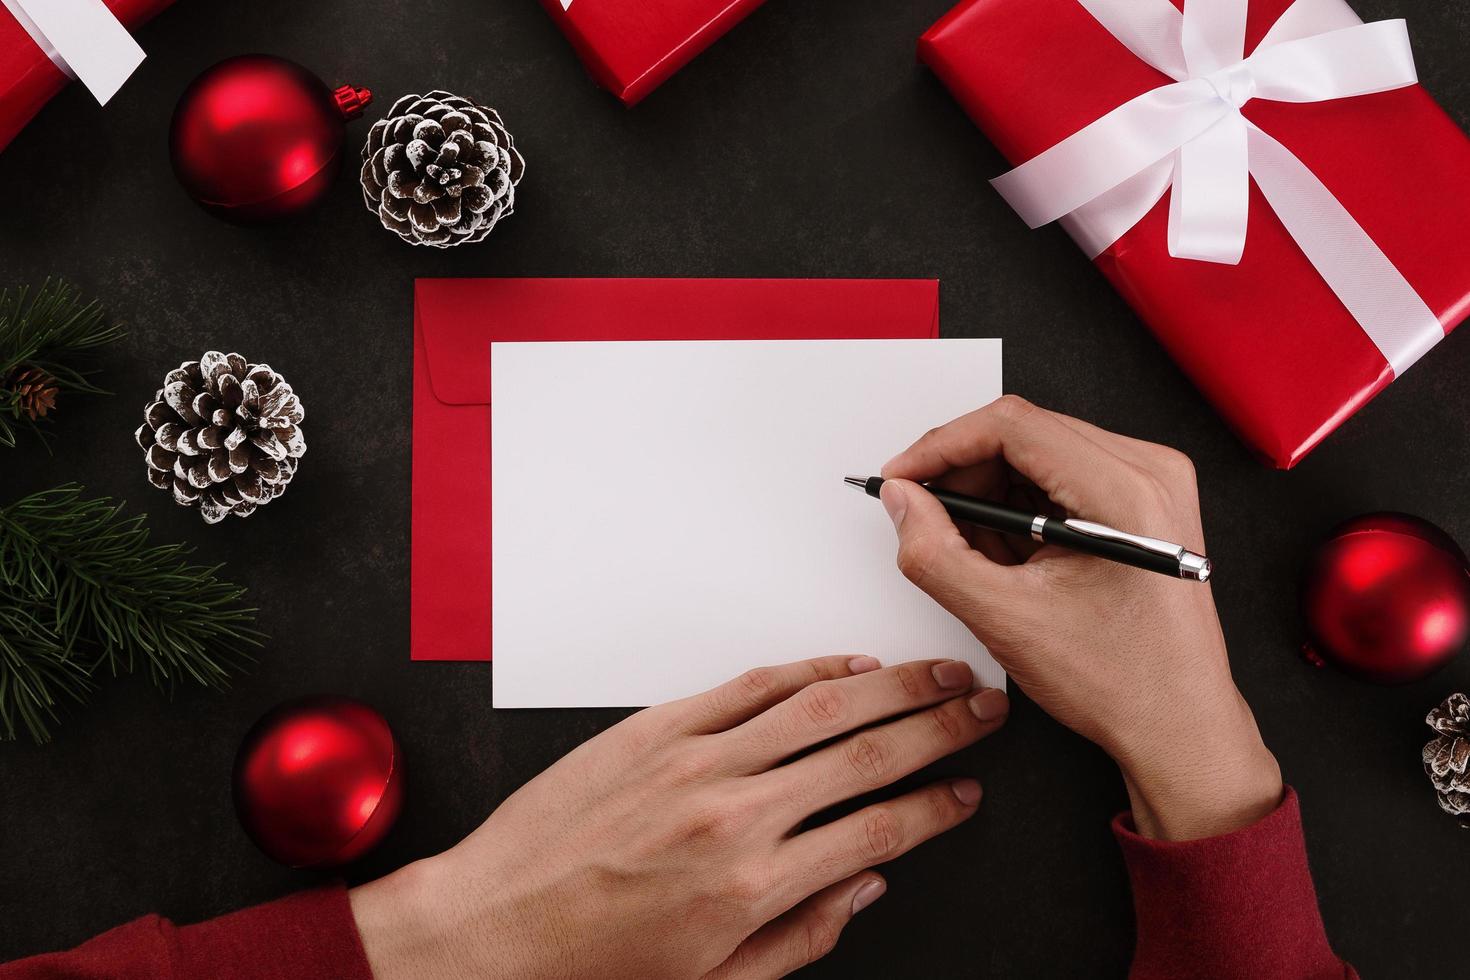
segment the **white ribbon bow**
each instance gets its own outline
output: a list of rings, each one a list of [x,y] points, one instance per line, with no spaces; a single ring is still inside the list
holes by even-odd
[[[1383,354],[1397,376],[1445,336],[1437,318],[1381,250],[1325,186],[1293,153],[1244,117],[1239,109],[1252,98],[1291,102],[1315,102],[1369,94],[1416,84],[1417,78],[1404,21],[1395,20],[1364,24],[1342,0],[1299,0],[1288,8],[1249,57],[1243,57],[1247,0],[1186,0],[1182,15],[1169,0],[1078,0],[1105,28],[1138,57],[1176,81],[1140,95],[991,183],[1032,228],[1058,220],[1092,258],[1134,226],[1171,187],[1167,245],[1173,257],[1229,264],[1239,263],[1246,239],[1251,176],[1297,245]]]

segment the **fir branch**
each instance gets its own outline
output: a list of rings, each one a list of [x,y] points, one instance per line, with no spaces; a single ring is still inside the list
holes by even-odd
[[[104,324],[104,313],[96,300],[83,305],[76,292],[67,282],[46,280],[33,296],[29,288],[0,289],[0,446],[14,447],[17,427],[25,424],[45,439],[37,419],[28,414],[15,382],[23,371],[34,369],[43,373],[61,394],[107,394],[88,379],[96,372],[86,366],[98,348],[120,341],[125,335],[118,327]]]
[[[146,669],[156,687],[168,694],[182,678],[217,690],[253,659],[245,648],[259,646],[263,636],[253,628],[255,609],[240,605],[246,589],[218,579],[219,568],[189,564],[185,545],[151,545],[144,516],[122,517],[121,506],[105,498],[85,499],[81,487],[67,485],[26,497],[0,509],[0,739],[14,739],[21,726],[38,742],[47,742],[58,699],[81,700],[94,676],[105,669],[114,676]]]

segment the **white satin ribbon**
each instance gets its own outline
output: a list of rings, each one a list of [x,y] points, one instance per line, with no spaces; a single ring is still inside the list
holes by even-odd
[[[0,0],[0,1],[55,66],[70,78],[75,79],[76,75],[57,49],[29,16],[19,0]]]
[[[102,0],[0,0],[5,7],[53,63],[68,77],[80,80],[104,106],[144,59],[144,52]]]
[[[1245,118],[1239,109],[1253,98],[1292,102],[1314,102],[1359,96],[1416,84],[1417,77],[1403,20],[1363,24],[1342,0],[1296,0],[1248,58],[1243,55],[1247,0],[1186,0],[1182,15],[1168,0],[1078,0],[1105,28],[1138,57],[1176,81],[1140,95],[991,183],[1032,228],[1058,220],[1092,258],[1130,230],[1171,187],[1167,247],[1174,258],[1238,264],[1246,241],[1251,176],[1303,253],[1385,356],[1397,376],[1444,336],[1439,320],[1346,209],[1297,157]]]

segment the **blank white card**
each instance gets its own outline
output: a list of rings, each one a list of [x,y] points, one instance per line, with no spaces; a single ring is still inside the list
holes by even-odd
[[[496,343],[492,345],[493,662],[495,707],[642,706],[701,692],[751,667],[837,653],[875,655],[886,665],[917,658],[964,658],[986,685],[1004,687],[1004,674],[970,632],[905,580],[895,567],[895,534],[880,502],[843,483],[846,474],[868,475],[928,429],[981,406],[1001,394],[1000,340],[855,340],[849,341],[613,342]]]

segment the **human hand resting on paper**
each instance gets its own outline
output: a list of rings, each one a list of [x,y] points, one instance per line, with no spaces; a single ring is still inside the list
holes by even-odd
[[[883,467],[882,500],[899,532],[898,564],[907,577],[968,626],[1026,694],[1057,720],[1102,747],[1122,769],[1139,832],[1157,838],[1190,839],[1220,834],[1252,823],[1278,806],[1284,792],[1277,763],[1262,742],[1252,714],[1233,682],[1210,587],[967,526],[961,531],[920,481],[1052,516],[1075,516],[1175,542],[1204,554],[1194,470],[1187,457],[1169,448],[1128,438],[1008,396],[929,432]]]
[[[871,806],[815,829],[801,829],[807,817],[840,802],[880,788],[997,730],[1009,710],[1003,691],[973,690],[971,669],[960,661],[922,661],[883,668],[871,657],[839,656],[756,670],[704,694],[642,711],[584,744],[507,799],[480,828],[453,849],[350,892],[352,908],[375,978],[706,978],[736,980],[779,977],[826,955],[851,917],[884,893],[884,881],[872,869],[975,814],[982,791],[973,779],[946,780]]]

